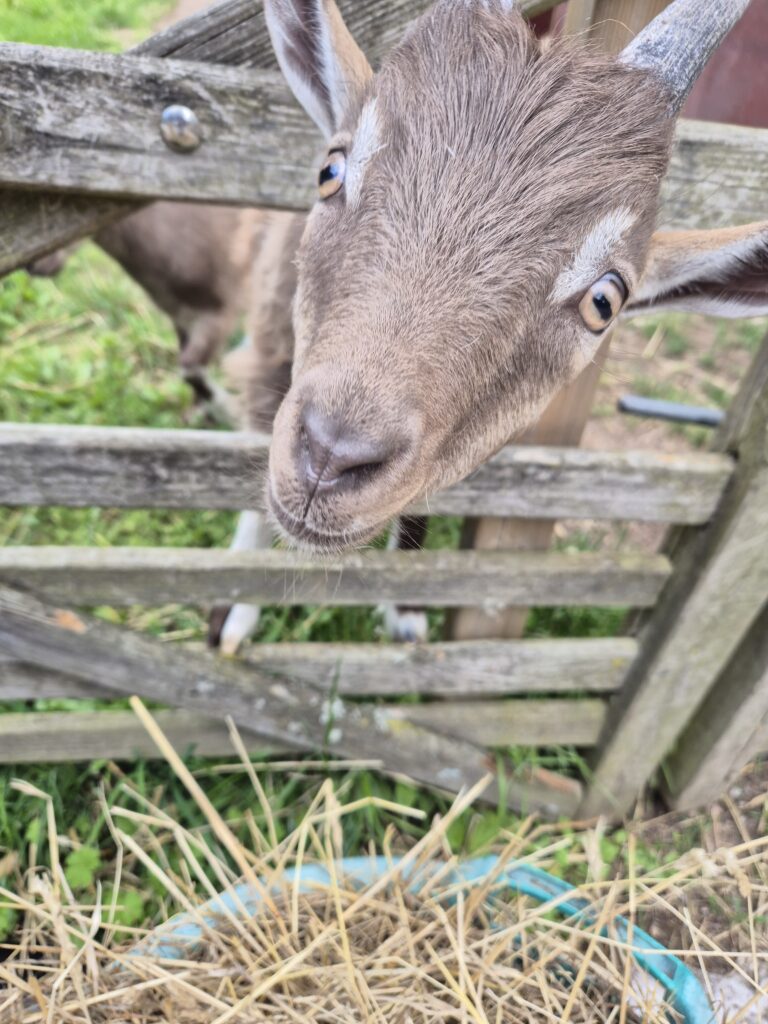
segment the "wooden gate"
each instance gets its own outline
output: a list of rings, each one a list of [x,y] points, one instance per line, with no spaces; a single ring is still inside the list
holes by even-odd
[[[429,499],[429,514],[550,521],[565,517],[665,522],[678,527],[663,555],[484,550],[356,553],[316,562],[299,553],[45,547],[0,549],[0,698],[116,696],[135,693],[175,708],[158,716],[178,746],[216,755],[232,749],[222,719],[227,714],[253,737],[254,749],[320,750],[377,763],[385,770],[454,792],[494,768],[500,781],[491,798],[553,814],[623,813],[670,750],[670,795],[680,803],[704,797],[764,742],[759,724],[768,713],[763,607],[768,589],[768,355],[764,345],[712,453],[677,456],[530,446],[509,447],[465,481]],[[275,69],[258,3],[228,0],[121,57],[2,44],[0,182],[4,215],[0,273],[94,230],[155,197],[299,208],[308,206],[316,137]],[[96,605],[151,605],[180,599],[190,602],[375,604],[382,600],[441,607],[482,606],[488,611],[533,604],[627,606],[649,610],[640,639],[456,640],[421,647],[321,644],[260,645],[242,662],[172,647],[93,619],[76,609]],[[264,472],[268,439],[256,435],[7,424],[0,428],[0,504],[238,509]],[[768,132],[683,121],[664,195],[664,223],[676,226],[716,226],[760,219],[768,190]],[[152,751],[127,712],[0,715],[0,759],[7,762],[144,755]],[[353,32],[375,60],[428,0],[349,0],[340,4]],[[516,744],[572,744],[595,751],[586,783],[534,768],[513,771],[492,751]],[[201,124],[201,144],[183,155],[166,146],[160,131],[162,112],[172,102],[193,108]],[[543,0],[522,4],[531,13],[552,6]],[[422,695],[420,704],[397,701],[405,694]]]

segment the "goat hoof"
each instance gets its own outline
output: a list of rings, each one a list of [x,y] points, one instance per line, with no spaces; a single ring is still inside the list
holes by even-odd
[[[236,655],[242,644],[248,640],[256,629],[260,618],[260,608],[243,604],[237,604],[233,606],[217,606],[212,609],[209,618],[208,645],[219,650],[223,655],[231,657]]]
[[[384,611],[386,635],[394,642],[401,643],[423,643],[427,641],[429,628],[426,612],[420,609],[407,609],[394,606],[387,606]]]

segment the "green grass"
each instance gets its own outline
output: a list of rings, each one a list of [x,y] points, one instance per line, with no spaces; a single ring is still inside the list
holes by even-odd
[[[189,392],[176,371],[176,341],[169,324],[137,287],[94,246],[83,246],[54,281],[37,280],[19,272],[0,282],[0,421],[177,427],[199,423]],[[19,775],[52,796],[58,822],[66,826],[73,849],[97,851],[74,860],[75,877],[98,877],[98,868],[90,871],[88,858],[97,855],[99,866],[109,861],[115,849],[98,807],[102,793],[117,794],[124,771],[125,782],[147,797],[161,799],[187,824],[201,824],[198,811],[163,763],[138,763],[120,768],[108,764],[0,767],[0,861],[7,850],[26,851],[34,839],[38,861],[45,861],[45,808],[39,801],[14,791],[10,780]],[[40,544],[220,547],[228,543],[234,519],[229,513],[92,509],[28,508],[0,510],[0,545]],[[380,640],[379,621],[370,608],[266,608],[260,631],[260,640]],[[162,608],[94,609],[107,620],[175,640],[203,639],[206,626],[204,610],[179,604]],[[536,635],[599,635],[619,628],[622,615],[611,610],[540,609],[531,617],[530,632]],[[288,829],[321,781],[320,776],[266,772],[264,777],[272,806]],[[343,775],[344,789],[354,796],[378,795],[424,808],[431,815],[445,809],[445,801],[365,771]],[[232,822],[243,822],[246,812],[254,810],[252,797],[238,776],[218,775],[211,763],[194,760],[214,805]],[[466,816],[454,827],[451,838],[457,849],[473,850],[503,826],[514,826],[518,817],[495,811]],[[347,848],[351,851],[381,843],[392,816],[372,810],[345,820]],[[539,751],[521,749],[511,752],[513,767],[531,764],[573,772],[583,769],[578,753],[570,750]],[[32,700],[7,702],[0,712],[126,707],[124,701]],[[432,520],[427,544],[431,547],[457,546],[461,529],[458,519]],[[142,885],[148,902],[153,902],[151,882],[141,878],[134,909],[141,914]],[[443,614],[432,612],[433,636],[441,635]],[[398,822],[407,835],[415,826]]]
[[[119,50],[129,43],[146,35],[153,22],[173,6],[168,0],[0,0],[0,37],[2,41],[95,50]]]
[[[744,350],[750,353],[755,353],[765,335],[767,322],[765,318],[757,318],[750,320],[717,320],[715,326],[715,347],[722,351]]]
[[[636,318],[632,323],[633,328],[638,329],[649,341],[659,329],[663,332],[662,352],[667,358],[682,359],[696,346],[696,327],[701,328],[706,323],[705,334],[714,333],[714,341],[711,354],[702,358],[711,366],[716,361],[718,353],[739,350],[749,353],[755,352],[765,334],[768,323],[767,318],[743,319],[719,319],[706,321],[703,317],[694,317],[681,313],[663,313]]]
[[[0,420],[43,423],[171,427],[202,425],[176,369],[176,339],[169,323],[99,249],[89,245],[78,250],[57,280],[31,279],[21,272],[0,281]],[[47,862],[46,803],[11,784],[17,776],[50,796],[63,839],[69,881],[78,894],[93,894],[96,881],[107,882],[115,848],[103,814],[103,805],[132,793],[159,803],[187,827],[205,827],[198,808],[163,762],[99,763],[71,765],[0,766],[0,865],[9,851],[19,855],[18,871]],[[0,545],[44,544],[221,547],[228,543],[234,524],[233,514],[201,511],[129,511],[104,509],[0,508]],[[164,0],[0,0],[0,39],[90,49],[119,49],[148,33],[153,20],[172,5]],[[370,608],[343,609],[300,607],[265,609],[260,630],[261,641],[377,641],[381,626]],[[94,609],[102,618],[172,640],[202,640],[206,625],[203,610],[179,604],[159,609]],[[195,758],[189,750],[188,757],[214,805],[245,839],[246,815],[252,813],[260,827],[265,824],[241,775],[221,774],[216,764]],[[607,635],[620,629],[622,611],[560,608],[534,611],[528,624],[530,636]],[[262,777],[281,834],[293,827],[321,783],[324,773],[264,771]],[[424,809],[430,817],[449,806],[445,799],[366,772],[338,773],[343,798],[378,796]],[[384,841],[386,830],[395,824],[405,843],[422,829],[371,808],[343,820],[345,847],[350,853]],[[474,852],[520,820],[503,810],[466,813],[453,827],[448,838],[455,850]],[[568,749],[539,750],[520,748],[508,752],[512,766],[538,765],[571,773],[584,769],[577,750]],[[151,877],[142,871],[132,878],[125,923],[138,923],[157,912],[157,894]],[[123,707],[125,702],[30,700],[0,704],[0,713]],[[431,522],[428,547],[457,546],[461,528],[458,519]],[[441,636],[444,616],[439,610],[431,613],[432,636]],[[0,905],[0,938],[11,924]]]
[[[660,328],[663,332],[663,348],[664,354],[672,358],[682,358],[690,347],[690,339],[688,333],[686,317],[676,314],[658,314],[638,318],[633,323],[649,341]]]
[[[178,427],[197,423],[191,394],[176,370],[176,340],[168,322],[98,248],[83,246],[56,280],[31,279],[20,272],[0,282],[0,419],[27,422]],[[73,858],[74,877],[95,880],[102,869],[88,867],[95,854],[102,866],[113,856],[113,844],[99,808],[103,792],[110,800],[124,782],[149,798],[158,799],[187,825],[202,825],[197,809],[162,762],[140,763],[118,767],[108,764],[0,767],[0,862],[9,849],[20,853],[23,865],[45,861],[45,807],[40,801],[12,789],[11,780],[18,775],[52,796],[59,823],[65,824],[72,850],[97,851]],[[228,543],[235,518],[229,513],[42,508],[0,509],[0,544],[140,545],[222,547]],[[369,608],[267,608],[262,621],[260,640],[380,640],[379,621]],[[206,626],[203,610],[178,604],[159,609],[95,609],[102,618],[174,640],[202,640]],[[529,627],[531,635],[603,635],[618,630],[623,613],[613,610],[561,608],[534,611]],[[218,774],[214,763],[192,760],[215,806],[241,830],[246,812],[254,810],[251,795],[238,776]],[[322,776],[265,772],[265,785],[278,818],[289,828],[320,783]],[[445,810],[446,800],[364,772],[343,775],[344,788],[353,796],[377,795],[423,807],[431,815]],[[474,850],[504,827],[515,827],[518,817],[497,811],[465,815],[450,833],[456,849]],[[345,820],[345,841],[350,852],[381,841],[392,816],[372,809]],[[578,752],[570,749],[535,750],[520,748],[510,752],[512,767],[534,764],[575,773],[583,768]],[[0,712],[125,707],[125,702],[32,701],[7,703]],[[461,526],[457,518],[431,522],[428,546],[457,546]],[[135,889],[134,912],[143,914],[154,898],[151,883],[142,876]],[[443,613],[432,612],[432,635],[441,636]],[[406,837],[415,826],[398,822]],[[591,540],[576,538],[576,546],[590,546]]]

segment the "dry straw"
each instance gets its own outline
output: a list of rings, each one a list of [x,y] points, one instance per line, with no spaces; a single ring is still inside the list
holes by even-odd
[[[667,1023],[678,1019],[636,966],[611,925],[619,914],[633,922],[643,910],[654,906],[685,919],[679,895],[715,869],[705,858],[690,857],[655,876],[638,873],[630,841],[628,878],[592,882],[579,892],[594,903],[594,920],[561,919],[553,908],[510,893],[498,884],[498,875],[511,860],[548,867],[559,849],[583,850],[582,865],[595,858],[588,843],[527,820],[499,852],[498,870],[476,885],[460,888],[451,882],[451,855],[445,838],[452,821],[476,800],[477,789],[460,797],[445,818],[436,821],[396,865],[388,842],[382,852],[391,866],[373,885],[360,889],[340,871],[342,818],[377,800],[340,804],[330,780],[323,784],[299,826],[280,843],[257,774],[246,767],[257,802],[267,816],[264,833],[252,823],[253,845],[242,846],[139,703],[136,710],[208,821],[208,829],[187,831],[160,808],[126,788],[129,805],[106,811],[118,848],[115,887],[118,891],[128,863],[142,862],[162,888],[164,916],[182,911],[202,928],[202,940],[169,960],[129,952],[146,933],[115,927],[114,915],[120,896],[86,906],[75,900],[62,870],[52,805],[44,794],[27,787],[28,794],[49,804],[51,872],[35,871],[13,892],[0,889],[0,904],[18,910],[22,922],[14,944],[0,952],[0,1024],[225,1024],[232,1022],[419,1024],[592,1024]],[[749,981],[757,976],[766,950],[757,939],[752,911],[766,905],[764,842],[745,843],[723,855],[734,884],[749,895],[750,920],[745,923],[746,948],[728,955],[688,921],[687,953],[705,970],[715,956]],[[249,916],[237,899],[214,921],[199,910],[205,900],[244,879],[260,894],[260,910]],[[284,880],[284,869],[323,864],[331,882],[308,890]],[[419,817],[411,808],[386,805],[397,815]],[[404,871],[418,871],[419,885],[402,880]],[[749,1019],[747,1012],[720,1017],[737,1023]],[[245,752],[235,733],[235,748]],[[120,826],[130,821],[131,835]]]

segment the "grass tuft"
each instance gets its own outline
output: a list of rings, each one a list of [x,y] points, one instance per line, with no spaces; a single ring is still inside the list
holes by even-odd
[[[61,0],[0,0],[0,37],[4,41],[93,50],[122,50],[126,45],[141,39],[155,20],[167,12],[172,5],[168,0]]]

